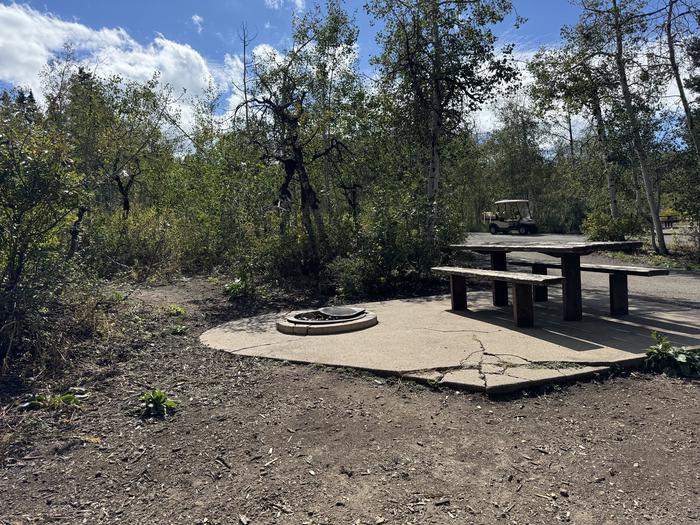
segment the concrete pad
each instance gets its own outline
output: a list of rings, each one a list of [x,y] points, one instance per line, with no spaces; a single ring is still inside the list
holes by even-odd
[[[544,384],[551,383],[558,383],[587,378],[603,372],[609,371],[610,367],[597,367],[586,366],[578,368],[563,368],[559,369],[545,368],[529,368],[523,367],[511,368],[504,374],[488,374],[485,376],[486,388],[486,393],[503,393],[530,388]]]
[[[562,322],[560,292],[550,289],[550,302],[535,305],[535,328],[518,328],[513,324],[511,308],[492,307],[490,292],[469,292],[469,311],[451,312],[449,298],[442,296],[371,303],[361,305],[376,314],[379,322],[376,326],[352,333],[311,336],[287,335],[276,331],[275,324],[285,313],[270,314],[229,322],[203,333],[200,340],[208,346],[240,355],[354,368],[401,376],[414,380],[489,392],[516,390],[544,382],[579,378],[599,371],[598,367],[637,366],[643,361],[646,348],[652,343],[650,332],[656,330],[669,336],[675,344],[691,346],[700,344],[700,317],[694,308],[669,303],[657,304],[636,298],[631,302],[630,316],[615,318],[607,316],[607,294],[584,298],[584,320],[577,322]],[[578,363],[582,368],[558,367],[556,363]]]
[[[497,365],[493,364],[483,364],[480,368],[481,373],[484,374],[502,374],[504,371],[504,367],[502,366]]]
[[[477,391],[481,392],[485,390],[486,386],[485,380],[478,369],[465,369],[450,372],[446,374],[440,382],[440,385],[473,391]]]
[[[443,378],[445,374],[441,372],[435,371],[428,371],[424,372],[412,372],[405,374],[400,377],[422,383],[431,384],[436,384],[440,382]]]

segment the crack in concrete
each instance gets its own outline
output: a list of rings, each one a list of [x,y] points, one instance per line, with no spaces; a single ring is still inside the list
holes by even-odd
[[[429,380],[432,382],[440,383],[448,373],[461,370],[479,370],[481,364],[481,360],[475,365],[469,365],[465,364],[477,353],[481,353],[483,357],[484,346],[476,337],[473,338],[480,344],[480,349],[474,350],[467,355],[462,359],[460,361],[458,365],[444,367],[426,368],[428,369],[415,370],[401,374],[403,376],[409,374],[418,374],[434,372],[439,374],[437,378]],[[479,373],[480,379],[484,380],[483,374]],[[484,387],[486,385],[484,381]]]
[[[478,373],[480,378],[483,382],[485,388],[489,387],[486,380],[486,374],[482,370],[484,356],[488,353],[482,341],[474,334],[473,338],[479,345],[481,349],[481,356],[478,365]]]
[[[242,351],[263,347],[283,344],[285,343],[275,342],[273,343],[267,343],[245,347],[240,348],[233,350],[229,351],[234,354]]]
[[[501,356],[505,356],[514,357],[522,360],[526,362],[527,363],[531,364],[534,362],[515,354],[505,353],[493,353],[485,352],[485,355],[495,357],[499,359],[499,361],[503,362],[500,358]]]

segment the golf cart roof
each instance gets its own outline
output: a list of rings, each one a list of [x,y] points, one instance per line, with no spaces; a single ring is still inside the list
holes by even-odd
[[[507,200],[503,200],[495,201],[494,204],[498,204],[517,203],[529,203],[529,200],[523,199],[505,199]]]

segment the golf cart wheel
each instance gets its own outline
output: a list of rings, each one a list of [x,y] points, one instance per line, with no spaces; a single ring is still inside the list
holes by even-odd
[[[491,224],[489,227],[489,230],[492,235],[496,235],[498,232],[498,228],[495,224]]]
[[[528,233],[528,229],[526,226],[522,225],[521,225],[518,230],[518,231],[520,235],[524,235]]]

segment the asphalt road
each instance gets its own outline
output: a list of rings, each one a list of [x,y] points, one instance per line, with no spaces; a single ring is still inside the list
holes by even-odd
[[[671,270],[668,276],[645,277],[629,276],[630,305],[635,299],[646,300],[688,307],[697,308],[700,316],[700,273],[678,270]],[[467,242],[504,243],[516,241],[528,244],[582,242],[586,240],[585,236],[576,234],[540,234],[521,236],[517,234],[505,235],[492,235],[488,233],[475,232],[469,234]],[[607,293],[608,287],[608,274],[582,272],[582,286],[585,304],[586,290],[594,290],[600,293]],[[632,264],[607,257],[602,252],[580,258],[583,262],[592,263],[626,265]],[[517,252],[511,257],[534,261],[553,261],[552,257],[543,254],[527,252]],[[553,274],[558,274],[559,270],[549,270]]]

